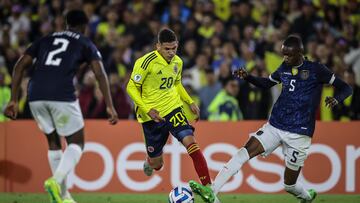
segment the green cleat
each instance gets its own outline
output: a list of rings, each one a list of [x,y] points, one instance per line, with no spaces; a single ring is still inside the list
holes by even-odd
[[[64,199],[63,203],[77,203],[74,199],[68,198],[69,199]]]
[[[308,191],[310,195],[311,199],[309,200],[302,199],[301,198],[300,203],[310,203],[316,198],[317,194],[317,192],[313,189],[309,189]]]
[[[56,181],[54,178],[50,178],[46,180],[44,184],[45,189],[48,193],[50,197],[51,203],[63,203],[62,199],[61,198],[61,191],[60,186]]]
[[[211,188],[207,186],[204,186],[200,184],[195,181],[191,180],[190,182],[189,180],[189,185],[192,190],[192,191],[201,196],[203,200],[207,203],[214,203],[215,199],[215,196]]]

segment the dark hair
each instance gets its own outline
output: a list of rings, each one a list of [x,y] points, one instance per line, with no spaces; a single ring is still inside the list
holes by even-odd
[[[75,27],[83,25],[86,25],[88,23],[88,19],[84,11],[83,10],[79,10],[75,9],[77,10],[71,10],[67,12],[66,17],[66,24],[71,27]]]
[[[235,78],[231,76],[227,76],[227,77],[222,79],[221,83],[223,88],[227,86],[228,84],[229,83],[233,81],[234,81],[238,80],[236,79]]]
[[[291,35],[287,37],[284,42],[283,45],[288,47],[299,48],[301,50],[303,50],[303,45],[302,41],[300,37],[296,35]]]
[[[175,34],[171,29],[165,28],[161,30],[158,35],[158,41],[159,43],[172,42],[177,41],[177,38]]]

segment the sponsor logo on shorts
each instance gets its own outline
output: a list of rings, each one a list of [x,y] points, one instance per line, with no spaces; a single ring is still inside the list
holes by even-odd
[[[154,153],[154,147],[152,146],[148,146],[147,148],[148,152],[152,153],[153,151]]]
[[[262,130],[260,130],[256,132],[256,135],[260,136],[261,135],[264,133]]]

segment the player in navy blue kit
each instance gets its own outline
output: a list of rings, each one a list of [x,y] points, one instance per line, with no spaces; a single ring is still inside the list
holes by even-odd
[[[317,110],[320,100],[322,85],[327,84],[333,85],[338,91],[334,97],[327,97],[325,101],[327,106],[332,107],[336,105],[352,94],[352,90],[350,86],[337,77],[326,67],[319,63],[306,60],[303,55],[303,44],[299,37],[291,35],[284,42],[282,46],[283,62],[278,69],[267,78],[262,78],[249,75],[245,69],[240,69],[234,72],[234,75],[261,88],[269,88],[277,84],[282,83],[282,90],[280,95],[273,107],[269,121],[261,128],[257,132],[250,134],[250,138],[246,144],[237,152],[218,174],[210,189],[190,180],[190,185],[194,191],[206,198],[210,199],[219,192],[221,188],[231,177],[237,173],[245,162],[254,157],[261,154],[266,156],[273,152],[277,147],[282,146],[285,157],[284,187],[287,192],[295,196],[302,202],[312,202],[316,196],[316,191],[312,189],[306,191],[297,179],[308,153],[315,127],[315,111]]]
[[[108,82],[101,59],[101,55],[95,46],[88,38],[83,35],[87,26],[88,20],[84,12],[80,10],[72,10],[67,13],[66,18],[67,30],[60,32],[56,32],[42,38],[32,44],[19,59],[14,68],[11,100],[5,110],[5,114],[12,119],[16,119],[18,111],[18,101],[19,87],[23,76],[26,70],[33,66],[30,77],[31,77],[28,88],[28,96],[30,108],[34,118],[37,122],[39,127],[46,135],[49,146],[48,157],[53,176],[45,181],[45,188],[49,193],[52,203],[71,203],[75,202],[67,190],[66,185],[66,177],[69,172],[74,169],[80,158],[84,147],[84,123],[78,100],[75,95],[75,88],[73,83],[75,74],[81,64],[86,63],[90,66],[95,74],[106,103],[110,124],[116,124],[117,120],[117,114],[112,103]],[[65,136],[68,145],[63,154],[60,140],[60,136]]]

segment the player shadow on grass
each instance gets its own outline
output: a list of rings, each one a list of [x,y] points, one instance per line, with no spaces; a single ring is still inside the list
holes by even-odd
[[[4,177],[6,184],[6,189],[5,187],[6,192],[11,192],[13,183],[25,183],[29,181],[32,175],[32,173],[30,169],[24,166],[14,162],[5,160],[0,160],[0,177]]]

